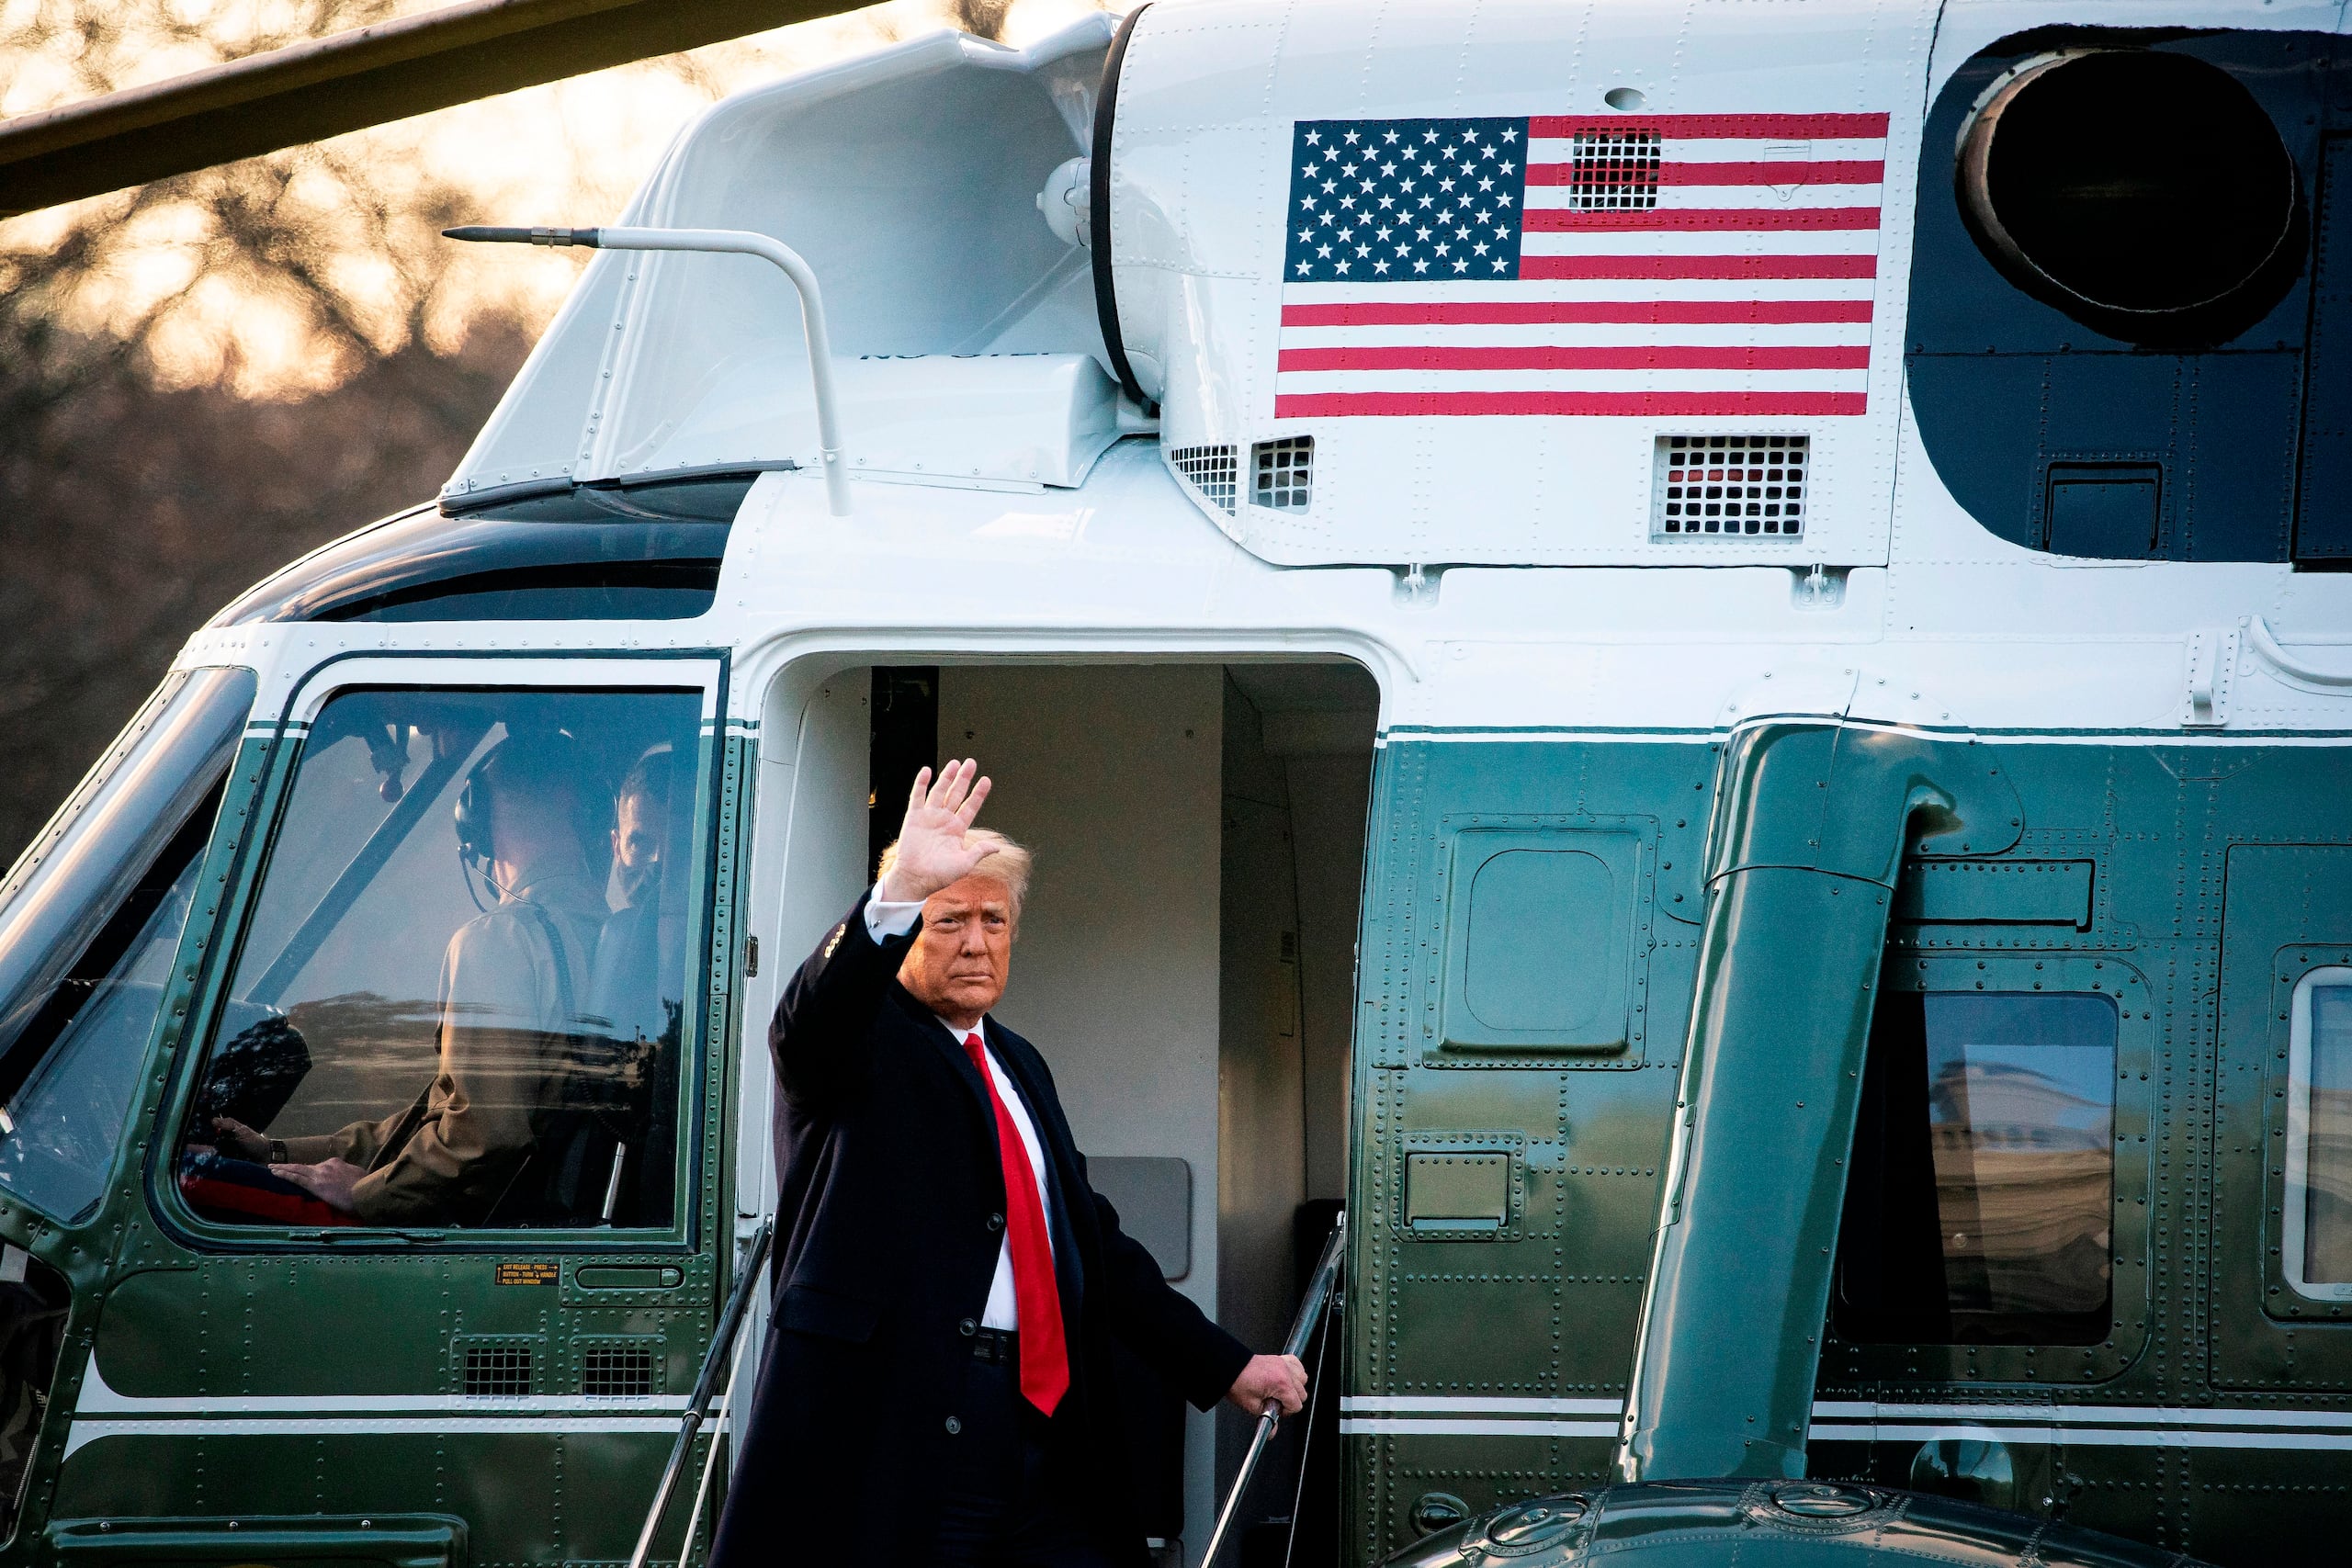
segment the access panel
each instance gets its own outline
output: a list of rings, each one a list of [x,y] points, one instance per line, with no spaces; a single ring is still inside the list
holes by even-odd
[[[1645,980],[1650,896],[1644,875],[1649,823],[1594,821],[1589,825],[1469,829],[1454,836],[1449,904],[1444,1040],[1447,1050],[1624,1052],[1638,1033],[1634,1001]]]

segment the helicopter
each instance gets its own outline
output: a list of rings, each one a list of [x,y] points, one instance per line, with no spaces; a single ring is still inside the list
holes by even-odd
[[[1188,1416],[1138,1364],[1125,1393],[1136,1503],[1162,1562],[2259,1562],[2325,1553],[2352,1523],[2352,67],[2339,6],[2309,0],[1805,0],[1801,6],[1163,0],[1014,49],[943,32],[735,94],[686,128],[616,224],[454,231],[598,254],[438,495],[288,565],[194,634],[156,694],[0,886],[0,1468],[11,1562],[685,1563],[703,1552],[729,1478],[729,1413],[770,1327],[856,1339],[855,1314],[802,1314],[764,1264],[776,1169],[764,1025],[786,976],[871,879],[894,792],[943,755],[978,755],[999,783],[989,818],[1039,856],[1007,1018],[1044,1040],[1094,1180],[1178,1287],[1252,1343],[1303,1325],[1316,1404],[1267,1451],[1240,1416]],[[0,130],[0,207],[35,206],[566,70],[788,17],[747,6],[653,26],[639,6],[469,6]],[[276,1174],[280,1149],[367,1150],[460,1029],[559,1043],[477,1162],[340,1206]],[[564,1026],[456,1017],[440,967],[557,858]],[[810,1519],[808,1551],[857,1550],[856,1519]]]

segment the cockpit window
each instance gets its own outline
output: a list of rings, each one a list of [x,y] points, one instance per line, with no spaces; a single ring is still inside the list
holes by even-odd
[[[2118,1014],[2106,995],[1899,991],[1881,1003],[1873,1024],[1841,1236],[1836,1321],[1840,1337],[1858,1343],[2056,1345],[2099,1342],[2110,1332]]]
[[[299,764],[177,1154],[178,1186],[198,1213],[225,1224],[410,1227],[666,1227],[673,1222],[681,1043],[689,985],[701,692],[371,689],[339,694],[319,713]]]
[[[140,715],[0,889],[0,1188],[57,1219],[78,1220],[96,1205],[129,1114],[225,778],[254,699],[256,680],[250,670],[221,668],[176,674]]]

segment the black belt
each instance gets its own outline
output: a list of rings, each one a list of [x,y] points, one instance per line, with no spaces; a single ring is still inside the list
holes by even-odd
[[[989,1364],[1018,1365],[1018,1331],[979,1327],[973,1334],[973,1353],[975,1359]]]

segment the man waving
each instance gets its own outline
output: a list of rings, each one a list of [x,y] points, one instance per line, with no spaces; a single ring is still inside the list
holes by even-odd
[[[1128,1516],[1129,1481],[1110,1372],[1112,1338],[1122,1340],[1204,1410],[1225,1396],[1250,1411],[1301,1408],[1306,1378],[1295,1357],[1253,1355],[1166,1283],[1148,1252],[1121,1231],[1114,1209],[1091,1190],[1042,1055],[988,1015],[1003,993],[1031,868],[1027,851],[973,823],[990,786],[969,760],[917,775],[899,840],[882,857],[879,880],[790,980],[769,1031],[783,1104],[778,1292],[742,1454],[714,1548],[714,1568],[764,1568],[837,1540],[866,1561],[941,1568],[1091,1568],[1144,1562],[1144,1539]]]

